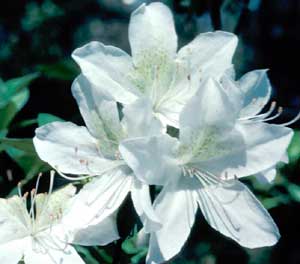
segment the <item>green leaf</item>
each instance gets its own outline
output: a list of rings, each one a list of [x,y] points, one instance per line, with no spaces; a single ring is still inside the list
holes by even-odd
[[[95,246],[93,248],[105,262],[106,263],[113,263],[113,259],[105,250]]]
[[[296,201],[296,202],[300,202],[300,186],[297,185],[292,183],[289,183],[288,187],[287,188],[292,199]]]
[[[147,254],[148,250],[144,248],[145,249],[143,249],[137,254],[131,258],[131,263],[134,264],[138,264],[142,258],[143,259]]]
[[[1,139],[0,140],[0,145],[2,145],[2,144],[8,147],[12,147],[18,150],[32,154],[36,154],[33,144],[33,143],[32,139],[26,139],[28,138],[21,139],[7,138],[3,138]]]
[[[0,130],[5,130],[3,129],[9,128],[8,127],[15,116],[24,106],[27,102],[29,98],[29,90],[26,88],[11,98],[11,100],[5,107],[1,108],[0,109]]]
[[[270,209],[274,208],[283,204],[287,204],[291,201],[290,200],[288,195],[282,195],[284,194],[274,197],[261,199],[262,202],[265,208],[269,210]]]
[[[136,230],[134,230],[134,234],[133,236],[126,239],[122,244],[122,249],[126,254],[131,255],[135,255],[131,257],[131,263],[136,264],[134,263],[139,263],[139,261],[147,255],[148,249],[147,247],[137,245],[137,238],[138,234]]]
[[[38,125],[41,126],[42,126],[49,123],[57,121],[66,121],[54,115],[45,113],[41,113],[39,114],[38,115],[38,119],[37,117]]]
[[[8,80],[3,85],[3,81],[0,87],[0,108],[2,108],[8,104],[10,103],[10,102],[13,98],[15,96],[25,88],[35,79],[40,75],[37,73],[32,73],[34,74],[29,74],[24,76]]]
[[[5,129],[1,130],[0,131],[0,139],[5,137],[6,136],[8,131]]]
[[[113,263],[113,258],[109,255],[108,255],[104,249],[95,246],[93,247],[87,247],[76,245],[75,246],[75,247],[77,251],[83,258],[86,263],[91,263],[91,264],[95,263],[95,264],[99,263],[98,259],[102,259],[105,261],[102,263],[106,263],[108,264]],[[92,253],[93,251],[93,255]],[[99,254],[99,258],[98,256]]]
[[[87,247],[79,246],[80,245],[75,245],[75,248],[78,253],[82,256],[85,262],[86,263],[95,264],[99,263],[98,262],[93,256]]]
[[[34,148],[32,139],[22,139],[2,138],[0,141],[0,150],[5,150],[10,157],[22,168],[25,174],[25,180],[24,178],[25,183],[30,180],[36,175],[40,172],[48,171],[51,168],[47,164],[40,160]]]
[[[45,74],[47,77],[56,79],[65,80],[73,80],[79,73],[79,69],[75,63],[70,59],[65,59],[54,64],[44,65],[40,65],[38,66],[38,70]]]
[[[125,253],[130,255],[139,253],[142,250],[136,246],[136,237],[134,236],[135,237],[127,238],[122,244],[122,249]]]
[[[30,126],[37,124],[37,119],[25,119],[27,120],[23,120],[18,123],[15,127],[20,128],[22,128]]]
[[[294,135],[288,149],[289,162],[292,163],[294,163],[299,160],[300,156],[300,131],[296,130],[294,130]]]
[[[131,237],[126,239],[122,244],[122,249],[126,254],[133,255],[135,255],[131,257],[131,263],[135,264],[140,262],[140,260],[146,256],[148,249],[145,247],[139,247],[136,245],[137,233],[135,235]]]
[[[30,83],[34,80],[39,77],[40,74],[38,73],[33,73],[24,76],[12,79],[9,80],[5,83],[8,88],[10,94],[15,94],[17,93],[24,88],[28,87]]]
[[[27,87],[31,82],[39,76],[38,73],[29,74],[24,76],[8,80],[4,83],[1,79],[0,82],[0,130],[7,129],[11,122],[15,116],[23,107],[27,102],[29,98],[29,91]]]

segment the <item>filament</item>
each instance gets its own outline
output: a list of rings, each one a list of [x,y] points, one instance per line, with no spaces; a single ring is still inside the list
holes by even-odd
[[[300,112],[298,112],[298,114],[291,120],[285,123],[279,124],[283,126],[288,126],[296,122],[300,119]]]

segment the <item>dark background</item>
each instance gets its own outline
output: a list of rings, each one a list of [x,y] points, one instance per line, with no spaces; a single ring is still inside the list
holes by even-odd
[[[116,46],[130,52],[127,34],[130,14],[142,1],[92,0],[75,0],[69,1],[47,0],[34,1],[10,0],[1,3],[0,16],[0,77],[5,80],[33,72],[42,72],[41,76],[30,85],[30,99],[22,110],[17,115],[10,126],[8,137],[15,138],[33,138],[35,126],[17,126],[21,121],[35,119],[39,113],[50,113],[67,120],[82,123],[76,104],[71,95],[70,86],[78,71],[77,67],[70,58],[71,52],[76,48],[92,40],[97,40],[107,44]],[[300,92],[299,53],[300,43],[299,30],[300,0],[274,0],[234,1],[184,0],[182,1],[163,1],[173,10],[180,47],[188,42],[201,32],[219,29],[235,32],[239,37],[239,46],[234,59],[237,72],[239,76],[249,70],[266,68],[270,69],[268,73],[273,87],[273,97],[285,110],[283,116],[275,122],[289,121],[300,109]],[[295,264],[300,263],[300,205],[288,188],[283,186],[279,180],[274,187],[260,188],[252,182],[248,182],[269,209],[275,221],[278,225],[282,235],[280,242],[274,247],[255,250],[246,250],[212,230],[199,214],[197,222],[186,246],[174,263],[262,263],[286,263]],[[0,175],[4,175],[0,188],[1,196],[7,195],[16,183],[25,173],[6,153],[0,153]],[[299,162],[282,168],[280,174],[292,184],[299,184],[300,171]],[[125,237],[128,228],[125,223],[131,214],[125,206],[118,217]],[[121,251],[113,251],[115,262],[130,263]],[[268,205],[267,200],[276,196],[291,196],[287,201],[283,200],[274,205]],[[9,180],[5,176],[8,169],[13,172],[14,178]],[[295,129],[299,128],[299,122],[291,126]]]

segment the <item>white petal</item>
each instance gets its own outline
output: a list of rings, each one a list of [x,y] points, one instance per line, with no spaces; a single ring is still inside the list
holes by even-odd
[[[156,135],[161,133],[163,129],[162,125],[158,119],[154,115],[152,109],[152,105],[150,101],[146,99],[139,99],[134,103],[130,105],[124,107],[123,114],[124,112],[124,116],[122,120],[122,123],[124,126],[129,138]]]
[[[223,133],[225,128],[232,129],[237,113],[235,113],[233,108],[226,94],[221,86],[217,82],[212,79],[209,79],[202,84],[198,91],[191,99],[184,108],[180,116],[180,128],[184,130],[180,134],[180,140],[185,141],[191,138],[192,134],[185,135],[186,130],[192,133],[200,133],[200,131],[205,129],[208,127],[222,127]],[[195,113],[200,113],[196,115]]]
[[[241,146],[233,148],[232,151],[227,153],[219,158],[217,158],[201,162],[197,166],[220,176],[225,174],[228,179],[232,178],[253,175],[270,168],[276,165],[283,157],[290,142],[293,132],[290,128],[288,128],[276,125],[272,125],[264,123],[254,123],[250,124],[246,124],[235,126],[242,136],[245,141],[239,145]]]
[[[237,242],[242,246],[250,248],[254,248],[274,245],[280,237],[278,229],[276,225],[267,211],[253,195],[248,189],[247,187],[238,181],[234,180],[227,183],[228,184],[223,184],[200,188],[197,192],[198,198],[198,202],[204,216],[210,225],[224,235],[229,237]]]
[[[101,43],[93,41],[80,48],[75,50],[72,55],[73,59],[78,63],[81,68],[82,72],[95,87],[95,92],[99,91],[114,100],[127,104],[133,102],[136,98],[134,89],[125,76],[132,70],[132,62],[130,56],[120,49],[110,46],[106,46]]]
[[[276,170],[276,166],[274,166],[261,172],[255,175],[257,180],[262,184],[268,185],[269,184],[273,183],[276,177],[277,172]],[[287,151],[283,156],[280,161],[284,163],[288,163],[289,161]]]
[[[14,196],[7,199],[0,199],[0,244],[8,242],[12,240],[19,239],[23,237],[28,235],[29,230],[28,230],[31,221],[25,204],[23,200],[18,196]]]
[[[20,239],[18,240],[13,240],[6,243],[1,243],[0,246],[0,263],[7,264],[18,264],[19,262],[22,258],[24,251],[26,247],[26,243],[28,243],[27,239]]]
[[[230,101],[234,106],[234,107],[237,112],[241,112],[243,107],[244,101],[244,93],[237,84],[232,77],[230,71],[226,71],[226,72],[221,78],[220,82],[222,87],[226,93]]]
[[[157,136],[131,139],[122,141],[119,148],[123,158],[129,166],[134,172],[137,177],[143,182],[149,184],[155,184],[162,185],[170,180],[169,175],[174,179],[180,174],[180,170],[176,163],[175,156],[175,152],[177,148],[178,144],[177,140],[167,135],[163,135],[161,136]]]
[[[188,101],[198,90],[199,86],[203,86],[203,81],[210,77],[215,78],[217,81],[227,70],[232,68],[232,57],[237,44],[237,37],[230,33],[218,31],[201,34],[189,44],[180,49],[177,56],[176,77],[171,88],[168,91],[168,98],[161,105],[159,110],[169,121],[168,123],[178,128],[178,120],[179,114]]]
[[[241,141],[241,136],[235,131],[233,131],[234,126],[238,113],[221,86],[217,82],[212,79],[209,79],[204,82],[197,92],[191,99],[184,108],[180,116],[180,135],[181,149],[180,154],[185,161],[189,163],[192,159],[203,160],[220,155],[225,151],[225,144],[229,145],[226,150],[234,144],[235,145]],[[222,141],[222,147],[220,147]]]
[[[123,131],[121,125],[116,102],[112,101],[105,100],[103,95],[100,95],[97,97],[92,94],[92,92],[95,88],[83,75],[79,75],[75,80],[72,86],[72,93],[76,100],[78,104],[81,113],[89,131],[93,137],[99,140],[102,146],[101,151],[109,155],[116,150],[119,139],[123,137]]]
[[[24,256],[24,260],[26,264],[39,264],[43,263],[56,264],[84,264],[84,262],[76,251],[72,246],[68,245],[67,246],[65,242],[61,242],[59,239],[55,239],[54,243],[52,238],[40,236],[38,241],[32,239],[31,243],[32,247],[28,246],[25,252]]]
[[[60,189],[49,194],[45,193],[40,193],[36,195],[35,200],[35,208],[36,212],[35,217],[36,217],[35,224],[41,229],[47,228],[50,226],[55,224],[61,220],[59,219],[55,220],[52,216],[63,215],[68,208],[70,202],[74,196],[76,191],[76,187],[71,184],[69,184],[64,187]]]
[[[271,85],[267,75],[267,70],[256,70],[248,73],[243,76],[238,82],[239,87],[244,93],[244,107],[240,115],[242,117],[250,117],[255,115],[259,113],[267,103],[269,101],[271,93]]]
[[[175,31],[173,19],[171,12],[163,3],[153,3],[148,5],[142,5],[132,13],[129,28],[129,40],[131,47],[134,66],[134,71],[129,74],[130,79],[142,94],[149,96],[154,104],[166,93],[173,79],[175,68],[175,62],[174,62],[177,46],[177,37]]]
[[[105,245],[114,241],[115,240],[119,239],[119,236],[116,224],[116,220],[114,216],[110,216],[106,218],[101,222],[95,225],[91,225],[85,228],[80,229],[74,233],[74,237],[71,242],[74,244],[78,244],[86,246],[97,245]]]
[[[194,79],[205,78],[208,76],[211,76],[217,78],[221,76],[224,72],[226,70],[232,66],[232,58],[236,48],[237,44],[237,38],[234,34],[226,32],[221,31],[212,32],[204,33],[199,35],[191,42],[187,45],[180,49],[178,53],[178,60],[186,65],[186,67],[189,69],[190,77],[194,83]]]
[[[108,216],[115,212],[119,207],[131,189],[132,183],[132,176],[125,170],[120,168],[93,179],[92,181],[86,184],[75,197],[73,202],[68,212],[64,217],[63,222],[65,225],[70,227],[70,230],[74,230],[82,228],[86,226],[93,225],[100,223]]]
[[[150,194],[149,185],[145,184],[138,180],[135,180],[133,186],[131,190],[131,197],[136,211],[144,225],[145,232],[149,232],[154,231],[160,228],[161,224],[160,220],[154,211],[151,200]]]
[[[155,105],[155,111],[158,116],[164,124],[170,125],[179,128],[179,115],[183,108],[186,104],[189,99],[195,94],[198,89],[200,84],[200,80],[195,84],[191,82],[191,77],[187,71],[180,63],[176,63],[176,69],[173,74],[173,79],[172,83],[169,88]]]
[[[271,168],[266,170],[265,170],[255,175],[256,179],[262,184],[267,185],[273,183],[276,177],[276,168]]]
[[[178,254],[186,241],[189,235],[195,219],[195,214],[197,210],[197,203],[191,190],[193,189],[192,185],[192,181],[185,181],[185,179],[178,184],[171,184],[165,187],[164,188],[155,201],[155,211],[160,217],[163,224],[162,228],[154,233],[151,233],[149,246],[149,250],[147,258],[147,263],[161,263],[166,261]]]
[[[289,157],[287,152],[286,152],[281,159],[281,163],[282,162],[286,164],[289,163]]]
[[[99,144],[89,133],[85,127],[78,126],[69,122],[54,122],[36,129],[36,135],[33,139],[36,151],[41,159],[48,163],[53,167],[64,173],[98,175],[104,171],[115,166],[114,162],[104,158],[101,153],[101,143]]]
[[[132,13],[129,26],[129,39],[134,61],[137,62],[141,57],[146,56],[150,59],[150,54],[160,54],[163,56],[167,56],[174,57],[177,49],[177,36],[175,30],[173,18],[171,11],[167,6],[161,3],[154,3],[147,5],[143,4]]]

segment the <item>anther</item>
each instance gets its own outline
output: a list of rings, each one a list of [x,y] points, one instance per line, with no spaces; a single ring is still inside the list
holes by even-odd
[[[29,194],[28,192],[25,192],[23,196],[24,199],[26,200]]]

